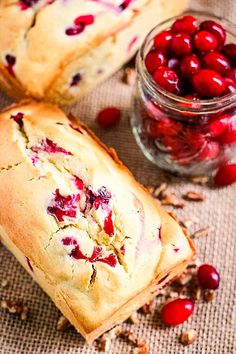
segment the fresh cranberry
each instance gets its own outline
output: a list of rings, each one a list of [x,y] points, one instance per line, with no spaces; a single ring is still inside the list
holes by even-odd
[[[145,60],[145,64],[149,73],[152,74],[161,66],[166,66],[167,62],[167,60],[163,53],[159,52],[160,51],[153,49],[155,50],[151,50],[146,56]]]
[[[189,100],[198,101],[200,99],[198,95],[195,93],[190,93],[192,94],[188,94],[183,97],[187,99]]]
[[[222,95],[223,92],[224,94],[225,89],[225,85],[224,80],[221,75],[214,71],[209,69],[202,69],[196,74],[192,77],[192,83],[195,90],[200,96],[207,97],[216,97]]]
[[[225,78],[227,78],[233,80],[236,84],[236,68],[235,68],[233,69],[232,69],[226,72],[225,74]]]
[[[224,131],[222,135],[220,135],[219,140],[221,143],[222,144],[231,144],[236,143],[236,123],[234,122],[230,122],[227,127],[225,131]]]
[[[206,144],[206,139],[205,135],[198,131],[193,129],[186,129],[185,134],[185,138],[188,145],[193,147],[194,149],[199,150]]]
[[[215,36],[211,33],[207,31],[199,31],[194,37],[194,43],[196,48],[201,52],[208,52],[215,49],[217,46],[217,40]]]
[[[195,93],[191,93],[193,94],[189,94],[182,96],[186,99],[191,101],[188,102],[181,102],[181,106],[185,107],[187,110],[181,113],[183,116],[194,117],[197,115],[193,112],[188,111],[188,109],[200,109],[199,103],[197,103],[198,99],[199,101],[199,96]],[[194,102],[190,102],[192,101],[196,101]]]
[[[161,119],[158,124],[159,130],[164,136],[164,134],[169,135],[177,135],[182,131],[183,127],[183,125],[179,122],[174,120],[167,117]]]
[[[162,142],[164,145],[166,147],[171,150],[172,153],[175,154],[180,154],[184,149],[184,143],[183,138],[179,135],[171,135],[167,134],[162,136]]]
[[[214,267],[208,264],[202,264],[198,269],[197,275],[199,283],[203,288],[215,290],[216,289],[219,287],[220,279],[219,273],[217,271]]]
[[[193,34],[198,30],[199,24],[196,18],[192,16],[188,15],[186,15],[181,18],[177,19],[173,24],[171,28],[172,32],[177,33],[183,33]]]
[[[200,26],[201,30],[204,30],[213,34],[217,40],[218,44],[218,47],[222,47],[224,44],[226,38],[226,34],[225,30],[220,24],[215,22],[216,21],[208,20],[203,22],[202,22]]]
[[[176,299],[171,301],[164,305],[161,313],[163,322],[166,324],[171,325],[178,325],[182,323],[188,319],[192,314],[194,310],[194,304],[191,300],[184,298],[185,299],[178,298]]]
[[[200,70],[200,63],[197,56],[194,54],[192,54],[185,57],[181,60],[180,67],[180,71],[183,77],[187,78],[190,77],[195,74]]]
[[[236,44],[230,43],[231,44],[226,44],[222,49],[222,53],[227,57],[233,66],[236,66]]]
[[[221,135],[226,129],[229,123],[228,123],[230,116],[226,114],[216,119],[212,120],[209,124],[209,131],[211,136],[215,138]]]
[[[226,87],[225,90],[224,94],[226,95],[227,94],[234,93],[236,90],[236,82],[231,79],[227,78],[224,79],[225,87]]]
[[[142,129],[144,134],[145,135],[149,137],[154,138],[158,137],[160,134],[160,132],[158,126],[158,122],[156,120],[152,119],[146,119],[143,123]]]
[[[171,46],[171,50],[174,55],[178,57],[183,57],[192,53],[191,36],[185,33],[181,33],[173,36]]]
[[[69,36],[72,36],[77,35],[84,31],[85,27],[94,23],[94,16],[92,15],[84,15],[77,17],[74,21],[74,26],[66,29],[65,33]]]
[[[229,60],[222,54],[216,51],[211,51],[213,52],[208,52],[203,58],[203,63],[205,68],[211,69],[216,71],[217,72],[222,75],[226,73],[231,67]]]
[[[160,67],[155,73],[153,76],[154,81],[159,85],[168,91],[174,94],[178,94],[177,95],[180,93],[180,81],[176,73],[172,70],[168,68],[164,67]]]
[[[166,30],[161,32],[155,36],[153,42],[154,40],[154,47],[165,54],[166,53],[167,53],[170,48],[173,35],[171,31],[170,30]]]
[[[227,186],[232,184],[236,182],[236,164],[225,164],[227,165],[222,165],[218,170],[214,178],[214,181],[216,185],[221,186]]]
[[[179,59],[175,58],[172,58],[168,60],[167,67],[175,71],[176,72],[178,72],[180,64],[180,63]]]
[[[121,118],[121,112],[118,108],[114,107],[108,107],[106,108],[105,108],[99,112],[97,118],[97,122],[102,128],[107,129],[111,128],[118,124]]]
[[[71,87],[76,86],[77,86],[79,82],[80,82],[82,78],[80,73],[75,74],[72,78],[72,80],[70,84]]]

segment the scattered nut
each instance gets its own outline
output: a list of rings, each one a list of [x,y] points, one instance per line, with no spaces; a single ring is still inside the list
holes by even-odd
[[[8,313],[17,314],[21,314],[23,310],[23,303],[20,301],[18,301],[2,300],[0,304],[1,308],[7,309],[10,312]]]
[[[179,293],[175,291],[170,291],[168,295],[169,297],[173,299],[173,298],[177,298],[179,295]]]
[[[105,352],[109,350],[111,345],[111,340],[114,339],[119,336],[122,332],[121,326],[117,326],[113,328],[108,332],[104,333],[98,340],[98,346],[100,350]]]
[[[105,352],[107,352],[110,348],[111,344],[111,340],[102,338],[97,341],[99,341],[98,346],[99,350]]]
[[[201,289],[200,287],[196,287],[192,292],[192,298],[197,301],[198,300],[200,300],[201,296]]]
[[[196,269],[197,267],[196,263],[194,262],[192,262],[188,264],[187,267],[188,271],[190,269]]]
[[[133,86],[135,82],[136,77],[136,73],[134,69],[129,67],[128,67],[124,69],[122,78],[122,82],[130,86]]]
[[[175,193],[168,193],[170,194],[165,194],[161,199],[161,204],[164,205],[169,205],[178,208],[183,208],[185,205],[185,201],[184,203],[183,199],[177,197]]]
[[[136,312],[132,313],[132,314],[129,318],[131,322],[131,323],[136,324],[139,322],[138,315],[137,317],[137,312]]]
[[[216,292],[213,290],[205,290],[203,296],[203,297],[206,302],[210,302],[214,300],[216,297]]]
[[[140,354],[148,354],[149,352],[148,346],[145,340],[141,339],[140,339],[131,331],[127,330],[122,332],[121,335],[127,339],[133,344],[137,347],[133,352],[133,353]]]
[[[152,301],[151,301],[143,306],[142,309],[142,311],[146,314],[150,314],[154,313],[155,309],[155,304],[153,299]]]
[[[2,279],[1,282],[1,287],[3,288],[7,287],[8,283],[8,280],[4,279]]]
[[[196,184],[203,185],[207,184],[209,180],[209,177],[207,176],[196,176],[198,177],[193,177],[192,176],[191,181]]]
[[[193,343],[197,338],[197,334],[196,330],[191,329],[186,331],[185,331],[181,334],[181,338],[180,339],[181,343],[185,345],[189,345]]]
[[[178,280],[177,280],[180,285],[185,285],[189,283],[192,279],[192,274],[190,273],[185,273],[187,274],[182,274],[179,278]]]
[[[28,313],[29,311],[27,306],[23,305],[23,307],[22,311],[20,315],[21,320],[23,321],[27,320],[28,316]]]
[[[65,330],[71,326],[70,322],[62,315],[61,315],[58,320],[56,325],[56,329],[60,331],[64,331]]]
[[[191,191],[187,192],[187,193],[183,195],[183,197],[185,200],[192,201],[201,202],[205,200],[205,196],[201,193],[196,192],[192,191]]]
[[[137,336],[135,336],[133,332],[128,330],[124,331],[122,331],[121,336],[126,338],[127,339],[132,343],[135,345],[137,345],[138,340]]]
[[[209,227],[205,227],[207,228],[203,228],[196,231],[191,235],[191,238],[199,238],[204,236],[208,236],[210,229]]]
[[[168,296],[169,295],[169,291],[166,289],[168,288],[164,288],[162,289],[158,292],[157,296]]]
[[[147,344],[145,343],[144,345],[140,346],[139,346],[133,350],[133,354],[148,354],[149,352],[149,348]]]
[[[168,183],[164,182],[162,183],[154,189],[153,194],[154,197],[157,198],[161,197],[162,196],[164,191],[166,190],[168,185],[166,184]]]

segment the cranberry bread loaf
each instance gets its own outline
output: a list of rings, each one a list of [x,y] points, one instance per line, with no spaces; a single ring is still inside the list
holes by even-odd
[[[67,1],[60,0],[0,0],[0,33],[2,34],[0,42],[0,84],[8,93],[16,98],[28,96],[55,102],[61,105],[73,103],[87,93],[100,82],[114,72],[125,62],[134,55],[148,31],[157,23],[184,10],[187,0],[177,2],[170,0],[74,0]]]
[[[113,326],[129,317],[131,313],[153,298],[164,284],[180,274],[194,254],[194,247],[175,220],[167,214],[143,187],[137,183],[131,174],[118,159],[114,151],[106,148],[84,125],[77,123],[72,117],[68,119],[63,112],[54,106],[45,103],[25,102],[6,109],[0,116],[0,194],[1,198],[0,211],[0,228],[1,240],[52,299],[56,305],[89,343]]]

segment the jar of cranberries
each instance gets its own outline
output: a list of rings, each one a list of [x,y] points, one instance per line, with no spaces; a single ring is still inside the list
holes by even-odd
[[[138,144],[147,158],[162,168],[181,175],[209,175],[234,156],[236,149],[236,39],[235,26],[227,21],[205,13],[192,12],[178,18],[173,18],[162,23],[156,27],[148,34],[138,55],[136,64],[137,78],[132,101],[132,112],[131,123],[133,132]]]

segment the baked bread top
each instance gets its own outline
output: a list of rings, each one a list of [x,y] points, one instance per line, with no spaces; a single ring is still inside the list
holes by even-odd
[[[29,260],[31,265],[42,271],[49,283],[53,285],[56,294],[60,294],[69,301],[69,305],[79,320],[85,332],[91,332],[123,305],[157,280],[168,274],[183,262],[192,257],[194,249],[192,244],[183,233],[181,228],[134,178],[118,159],[114,151],[103,146],[83,124],[76,123],[72,116],[70,121],[63,112],[56,107],[45,103],[26,102],[9,108],[0,115],[0,193],[1,197],[0,220],[0,233],[4,233]]]
[[[151,0],[72,0],[68,1],[60,0],[0,0],[0,31],[1,35],[0,48],[0,70],[6,73],[17,87],[17,80],[23,86],[26,93],[36,97],[47,97],[47,93],[55,81],[61,74],[66,66],[87,52],[101,44],[106,38],[111,37],[131,24],[134,19]],[[128,52],[131,48],[132,42],[123,50]]]

